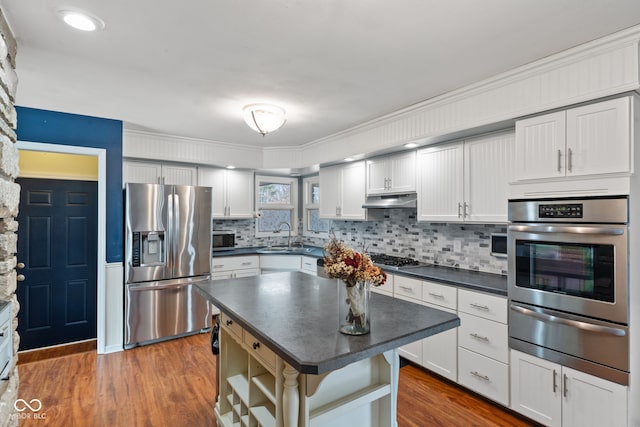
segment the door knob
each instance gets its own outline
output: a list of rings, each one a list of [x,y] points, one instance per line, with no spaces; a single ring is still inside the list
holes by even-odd
[[[25,264],[21,262],[19,262],[18,264],[17,262],[16,268],[19,269],[23,269],[25,266]]]
[[[16,278],[18,282],[21,282],[25,280],[25,276],[21,274],[17,275],[17,278]]]

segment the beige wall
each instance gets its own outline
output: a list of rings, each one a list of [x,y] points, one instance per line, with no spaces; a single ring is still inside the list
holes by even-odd
[[[60,179],[83,180],[98,181],[98,157],[92,156],[46,152],[19,150],[19,177],[30,178]]]

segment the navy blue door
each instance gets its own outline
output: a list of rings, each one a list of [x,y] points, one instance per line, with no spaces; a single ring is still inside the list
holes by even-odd
[[[17,295],[20,306],[18,317],[18,331],[21,337],[19,351],[88,339],[96,338],[97,238],[97,182],[84,181],[19,178],[17,182],[21,185],[21,193],[18,220],[18,261],[26,265],[19,273],[25,276],[25,281],[18,282]]]

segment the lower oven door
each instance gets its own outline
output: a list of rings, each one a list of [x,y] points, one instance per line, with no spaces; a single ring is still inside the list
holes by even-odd
[[[511,348],[595,375],[624,385],[628,384],[629,366],[629,344],[628,327],[575,315],[525,304],[511,302],[508,323]]]

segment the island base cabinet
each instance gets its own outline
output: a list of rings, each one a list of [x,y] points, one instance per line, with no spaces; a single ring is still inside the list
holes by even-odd
[[[397,350],[391,350],[373,357],[355,362],[345,367],[319,375],[300,374],[272,351],[267,348],[252,335],[223,313],[221,317],[219,367],[219,395],[215,410],[218,426],[230,427],[349,427],[353,426],[396,427],[396,406],[399,371],[399,359]]]
[[[551,427],[597,427],[601,426],[622,427],[627,426],[627,417],[628,405],[627,387],[610,381],[511,349],[512,403],[510,408],[538,422]]]
[[[379,427],[396,425],[396,409],[398,358],[396,351],[390,351],[385,354],[362,360],[324,375],[302,375],[301,388],[301,418],[300,426],[317,427],[340,427],[363,426]]]

